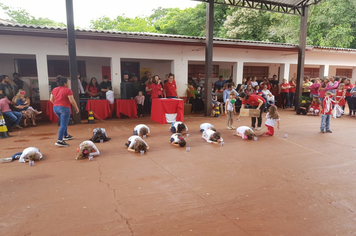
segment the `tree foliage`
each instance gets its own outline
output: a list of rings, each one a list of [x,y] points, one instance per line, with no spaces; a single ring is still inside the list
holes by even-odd
[[[66,24],[60,22],[56,22],[47,18],[34,18],[36,17],[30,15],[27,11],[21,8],[15,9],[12,8],[0,3],[0,7],[9,18],[7,20],[21,24],[35,25],[40,26],[51,26],[66,27]]]
[[[292,15],[234,7],[228,7],[217,3],[214,8],[214,37],[273,42],[299,44],[300,22],[300,17]],[[201,3],[192,8],[183,9],[175,8],[164,8],[160,7],[154,10],[150,16],[145,16],[130,18],[124,15],[118,16],[114,19],[104,16],[91,21],[90,28],[102,30],[113,30],[135,32],[146,32],[168,34],[194,36],[206,36],[206,3]],[[309,7],[308,27],[307,36],[307,44],[317,46],[356,48],[356,17],[354,16],[356,11],[356,0],[323,0],[319,4]],[[23,24],[65,26],[65,24],[56,22],[46,18],[36,18],[32,16],[23,9],[12,9],[0,3],[0,7],[4,10],[10,21],[14,21]]]

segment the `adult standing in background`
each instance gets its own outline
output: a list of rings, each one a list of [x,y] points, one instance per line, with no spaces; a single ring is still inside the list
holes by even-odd
[[[335,91],[338,87],[339,82],[337,81],[339,81],[339,77],[335,76],[332,76],[329,80],[329,81],[326,87],[326,90],[331,92],[331,93],[335,94]]]
[[[345,95],[345,99],[348,105],[349,109],[349,113],[350,117],[353,109],[352,98],[351,96],[353,95],[350,93],[351,89],[355,86],[353,84],[352,86],[350,79],[347,78],[344,80],[346,93]]]
[[[170,73],[168,79],[168,83],[167,81],[164,85],[164,97],[167,98],[178,98],[177,89],[176,83],[174,79],[174,74]]]
[[[280,86],[280,92],[282,107],[284,109],[289,107],[293,107],[290,104],[290,99],[289,101],[290,96],[289,93],[290,85],[287,81],[287,79],[283,79],[283,83]]]
[[[109,79],[107,75],[105,75],[103,76],[103,80],[100,84],[100,90],[101,92],[100,99],[106,99],[106,93],[109,89],[107,88],[112,87],[111,81],[109,81]]]
[[[319,96],[319,88],[321,84],[321,80],[318,78],[316,78],[314,83],[309,87],[310,91],[310,97],[313,98],[315,96]]]
[[[198,87],[204,88],[202,87],[204,87],[204,83],[205,83],[202,79],[201,81],[201,76],[202,75],[198,74],[196,83]]]
[[[0,93],[4,94],[11,102],[12,100],[15,95],[14,87],[9,83],[10,78],[6,75],[2,75],[1,77],[0,75]]]
[[[227,86],[227,90],[226,88],[223,93],[223,98],[224,104],[228,98],[229,99],[231,91],[234,91],[237,98],[239,95],[239,94],[234,88],[233,90],[233,86],[230,82]]]
[[[221,74],[219,77],[219,80],[214,83],[215,90],[217,89],[219,90],[224,87],[224,86],[226,82],[226,80],[223,80],[223,76]]]
[[[13,72],[13,76],[14,80],[13,80],[16,85],[18,89],[23,89],[23,84],[24,84],[22,80],[19,79],[19,74],[15,72],[14,74]]]
[[[296,83],[296,79],[294,78],[292,78],[289,82],[290,87],[289,92],[289,98],[291,107],[294,107],[295,105],[295,97]]]
[[[80,81],[82,86],[84,90],[84,92],[88,84],[85,80],[85,76],[84,75],[80,75]]]
[[[304,76],[304,81],[302,87],[303,89],[302,96],[310,97],[310,91],[309,87],[313,84],[310,80],[309,82],[309,78],[307,75],[305,78]]]
[[[138,95],[138,93],[140,90],[141,83],[139,82],[137,76],[133,76],[132,79],[133,95],[134,97]]]
[[[61,147],[70,146],[65,141],[73,139],[73,136],[68,134],[67,129],[68,123],[70,119],[71,109],[71,104],[75,108],[75,112],[79,114],[79,109],[74,99],[72,90],[69,88],[70,84],[70,80],[64,77],[58,76],[57,79],[58,87],[53,89],[51,95],[50,100],[53,104],[53,111],[58,117],[60,121],[60,127],[58,133],[58,138],[55,144],[57,146],[63,146]]]
[[[100,87],[95,77],[92,77],[90,82],[87,86],[86,89],[86,93],[88,93],[90,97],[95,97],[100,95]]]

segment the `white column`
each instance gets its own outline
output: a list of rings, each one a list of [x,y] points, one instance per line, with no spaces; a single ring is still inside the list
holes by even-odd
[[[281,64],[280,67],[280,79],[282,84],[283,80],[283,79],[287,79],[288,82],[289,80],[290,68],[290,64],[288,63],[284,64]]]
[[[352,83],[355,82],[356,78],[356,67],[353,67],[352,76]]]
[[[40,96],[40,100],[49,100],[50,96],[49,85],[48,71],[47,60],[47,55],[42,53],[38,54],[36,54],[36,61],[38,77],[39,92]]]
[[[238,83],[236,82],[238,82],[237,75],[237,69],[238,65],[236,64],[238,64],[236,61],[234,64],[233,62],[233,67],[232,76],[233,76],[232,78],[233,82],[235,85],[236,87]]]
[[[120,93],[120,97],[121,95],[120,87],[121,83],[121,58],[117,56],[113,56],[111,59],[111,78],[112,86],[115,96],[115,98],[118,98]]]
[[[244,62],[242,61],[240,61],[236,63],[236,85],[240,83],[242,83],[243,77],[243,72]],[[235,70],[235,63],[234,65],[234,72]]]
[[[172,63],[171,67],[172,69],[172,73],[174,74],[177,87],[178,98],[179,97],[183,96],[182,97],[186,96],[186,92],[188,80],[188,60],[183,59],[179,58],[181,59],[175,59]]]
[[[326,75],[328,78],[329,74],[329,65],[320,65],[319,72],[319,78],[321,78],[321,79],[325,77]]]

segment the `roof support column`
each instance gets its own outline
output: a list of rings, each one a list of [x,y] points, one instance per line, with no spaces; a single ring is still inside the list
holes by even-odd
[[[206,5],[206,40],[205,61],[205,116],[210,116],[211,112],[211,108],[212,104],[211,105],[212,93],[212,72],[213,50],[213,38],[214,16],[214,0],[208,0],[207,4]]]
[[[184,56],[180,57],[182,58],[177,58],[172,61],[171,67],[171,71],[174,75],[175,80],[177,87],[177,93],[178,97],[183,97],[187,95],[187,85],[188,65],[188,60],[184,59],[183,60]]]
[[[306,49],[307,25],[308,17],[308,6],[303,6],[302,9],[301,21],[300,28],[300,34],[299,45],[298,56],[297,77],[297,81],[296,94],[295,98],[296,100],[294,104],[299,105],[299,98],[302,94],[302,87],[304,75],[305,51]]]
[[[120,94],[121,97],[120,91],[121,93],[121,58],[118,56],[113,56],[110,63],[111,63],[110,67],[111,71],[111,77],[112,87],[116,98]]]
[[[282,79],[282,82],[280,83],[283,83],[283,79],[287,79],[288,82],[289,80],[290,68],[290,64],[288,63],[284,63],[286,64],[281,64],[280,67],[280,79]]]
[[[238,61],[237,64],[237,68],[236,72],[237,76],[237,81],[236,85],[241,83],[242,85],[243,79],[243,74],[244,62],[242,61]]]
[[[73,96],[78,106],[79,106],[80,102],[79,100],[78,83],[78,79],[77,77],[78,73],[77,66],[76,49],[75,38],[74,21],[73,4],[72,0],[66,0],[67,25],[67,38],[68,42],[69,62],[70,69],[71,87],[73,92]],[[81,124],[81,117],[80,113],[81,112],[77,113],[73,111],[73,117],[76,124]]]
[[[38,77],[38,83],[40,94],[40,100],[49,100],[49,93],[50,95],[49,86],[48,70],[47,59],[47,55],[43,54],[36,54],[36,61]]]
[[[352,80],[355,81],[356,79],[356,67],[353,67],[352,74]]]
[[[320,65],[319,72],[319,78],[322,79],[325,77],[328,77],[329,75],[329,65]]]

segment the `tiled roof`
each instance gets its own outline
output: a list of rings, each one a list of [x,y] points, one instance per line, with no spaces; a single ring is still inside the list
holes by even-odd
[[[112,37],[129,38],[144,39],[142,40],[152,39],[168,41],[179,41],[183,43],[192,41],[197,42],[205,42],[205,37],[163,34],[142,32],[128,32],[113,30],[106,30],[86,29],[79,28],[75,29],[77,36],[84,36],[93,35],[99,38],[108,36]],[[299,45],[293,44],[273,42],[255,41],[235,39],[214,38],[214,45],[225,45],[234,44],[254,46],[264,47],[293,48],[298,48]],[[44,33],[51,31],[55,31],[66,35],[66,27],[46,26],[27,25],[21,24],[14,24],[0,21],[0,31],[5,27],[9,31],[19,31],[23,32],[27,30],[29,32],[34,31]],[[356,52],[356,49],[346,48],[327,47],[313,46],[306,46],[310,50],[320,50],[341,51]]]

